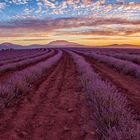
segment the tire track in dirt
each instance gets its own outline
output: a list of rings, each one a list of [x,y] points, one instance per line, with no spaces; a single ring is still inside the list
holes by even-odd
[[[37,140],[88,140],[93,139],[94,135],[93,127],[91,117],[91,113],[86,103],[85,93],[83,93],[79,78],[75,68],[75,66],[72,60],[68,54],[64,53],[63,57],[60,62],[46,80],[41,83],[37,90],[32,93],[30,97],[30,102],[26,99],[19,108],[16,114],[9,123],[12,123],[11,127],[3,132],[0,138],[3,140],[5,139],[8,140],[19,140],[21,139],[32,140],[30,139]]]
[[[124,94],[127,98],[128,99],[130,108],[132,108],[134,114],[137,114],[137,118],[139,121],[140,117],[140,85],[140,81],[130,76],[120,73],[114,69],[109,67],[106,65],[102,63],[101,63],[94,59],[89,56],[89,57],[80,53],[80,55],[84,56],[85,60],[90,63],[94,70],[95,71],[105,80],[106,80],[114,84],[121,93],[125,93]]]
[[[20,67],[15,70],[11,70],[6,72],[0,73],[0,83],[3,82],[4,82],[4,80],[8,78],[14,74],[15,73],[21,71],[34,65],[41,62],[45,61],[49,58],[53,56],[57,53],[56,49],[52,55],[50,55],[44,59],[41,60],[27,65],[23,66]]]

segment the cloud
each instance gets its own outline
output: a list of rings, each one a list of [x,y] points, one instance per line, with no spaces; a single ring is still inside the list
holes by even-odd
[[[134,21],[136,20],[132,21],[122,19],[114,18],[110,19],[104,18],[106,19],[100,18],[62,18],[58,19],[54,19],[40,20],[36,19],[28,20],[22,20],[7,22],[1,22],[0,25],[0,36],[16,36],[46,36],[46,34],[50,34],[48,35],[55,34],[60,34],[81,35],[79,34],[88,35],[112,35],[127,36],[131,36],[129,35],[135,36],[135,34],[139,34],[140,32],[140,20]]]
[[[15,20],[8,22],[0,22],[0,28],[33,28],[37,29],[38,28],[42,28],[47,29],[51,27],[52,29],[63,28],[67,27],[68,28],[74,27],[87,26],[94,26],[92,27],[99,25],[119,24],[130,25],[140,25],[140,20],[134,20],[132,21],[128,19],[112,18],[94,18],[78,17],[80,18],[68,18],[50,19],[43,20],[33,19],[19,20]]]
[[[67,0],[63,1],[53,0],[35,0],[37,5],[35,9],[35,7],[32,7],[31,2],[30,0],[13,0],[11,1],[15,4],[22,5],[24,4],[25,6],[24,9],[26,9],[26,15],[30,14],[31,9],[33,11],[32,14],[32,15],[36,16],[36,18],[44,17],[45,18],[47,17],[52,18],[56,15],[58,18],[60,14],[60,17],[89,17],[93,18],[100,17],[105,17],[112,18],[112,17],[124,19],[128,19],[135,20],[140,19],[140,4],[138,3],[130,2],[126,4],[106,4],[106,0]],[[11,15],[8,17],[9,19],[16,15]],[[17,13],[18,15],[20,14],[22,15],[22,10],[21,13]],[[29,3],[26,6],[25,4]],[[23,11],[24,13],[25,11],[25,10]],[[8,16],[8,15],[9,14],[5,15]]]
[[[26,4],[30,1],[28,0],[12,0],[12,3],[19,5]]]
[[[45,5],[48,7],[52,8],[56,8],[55,4],[51,2],[48,0],[44,0]]]
[[[5,8],[6,7],[6,3],[2,2],[0,2],[0,10]]]
[[[43,2],[39,0],[37,0],[37,4],[38,8],[35,12],[36,13],[40,13],[40,15],[43,9]]]
[[[24,11],[24,13],[28,15],[29,14],[33,12],[33,9],[25,8]]]

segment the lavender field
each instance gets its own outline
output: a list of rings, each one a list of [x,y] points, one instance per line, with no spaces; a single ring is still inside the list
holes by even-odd
[[[91,49],[85,48],[49,48],[43,49],[17,50],[1,50],[0,53],[0,128],[0,140],[18,140],[22,139],[29,140],[57,140],[61,139],[72,140],[140,140],[140,64],[140,49],[95,48]]]

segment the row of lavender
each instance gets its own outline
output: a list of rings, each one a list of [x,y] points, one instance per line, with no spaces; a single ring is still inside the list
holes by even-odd
[[[24,50],[8,50],[4,51],[0,50],[0,61],[6,60],[10,60],[16,58],[18,58],[22,56],[29,56],[29,55],[41,52],[45,51],[45,49],[35,49],[29,50],[31,49],[28,49]]]
[[[95,124],[96,135],[95,137],[99,140],[139,140],[140,136],[140,126],[131,113],[130,109],[128,109],[128,104],[126,98],[119,92],[115,86],[108,82],[102,79],[98,74],[94,72],[90,65],[85,61],[83,57],[73,52],[69,52],[73,58],[76,64],[81,80],[82,83],[85,90],[85,93],[90,106],[93,108],[93,120]]]
[[[9,63],[13,63],[25,60],[26,59],[30,59],[31,58],[40,56],[44,54],[48,53],[48,50],[44,51],[34,52],[34,54],[31,50],[32,53],[28,54],[30,53],[24,54],[20,54],[22,55],[6,60],[8,59],[4,60],[1,60],[0,62],[0,66],[5,65]]]
[[[49,58],[45,61],[38,63],[21,71],[15,73],[9,78],[1,84],[0,85],[0,107],[1,109],[5,107],[12,100],[18,96],[22,95],[28,92],[29,92],[33,85],[35,85],[39,79],[41,79],[46,73],[48,69],[49,69],[59,61],[62,55],[62,51],[57,51],[59,52],[55,55]]]
[[[17,70],[19,68],[24,67],[28,65],[33,64],[46,59],[47,57],[53,55],[54,54],[54,50],[51,50],[51,51],[42,55],[40,55],[36,57],[31,57],[31,58],[20,61],[19,62],[9,63],[6,65],[4,65],[0,67],[0,71],[1,73],[13,70]]]
[[[98,54],[105,55],[113,57],[120,59],[127,60],[137,64],[140,64],[140,55],[133,54],[121,53],[116,53],[104,52],[100,51],[102,52],[98,52]]]
[[[118,71],[128,75],[134,76],[136,78],[140,79],[140,66],[129,61],[125,60],[123,60],[109,56],[103,55],[98,54],[92,51],[90,52],[74,50],[75,51],[80,52],[78,53],[82,53],[95,59],[98,61],[106,64],[112,68],[114,68]]]
[[[102,48],[99,47],[95,48],[77,48],[77,50],[85,51],[92,52],[93,51],[97,53],[103,52],[101,53],[107,53],[111,54],[118,53],[123,54],[136,55],[140,55],[140,49],[136,48],[106,48],[100,47]]]

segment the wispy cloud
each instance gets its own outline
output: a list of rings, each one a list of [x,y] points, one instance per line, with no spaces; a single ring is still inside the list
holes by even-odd
[[[28,0],[11,0],[11,2],[18,5],[26,4],[30,1]]]
[[[0,10],[5,8],[6,7],[6,3],[2,2],[0,2]]]

